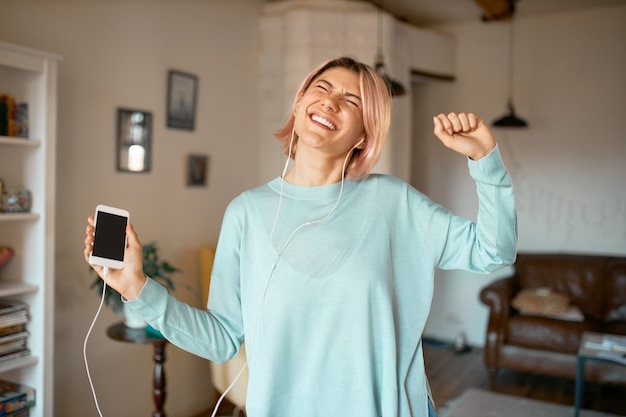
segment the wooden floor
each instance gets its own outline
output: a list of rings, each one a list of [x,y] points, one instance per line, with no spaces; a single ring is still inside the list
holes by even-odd
[[[488,376],[484,366],[482,349],[475,348],[467,353],[456,354],[453,350],[426,346],[424,350],[426,371],[429,379],[434,400],[438,407],[442,407],[449,401],[458,397],[469,388],[475,388],[488,389]],[[496,392],[571,406],[574,404],[575,381],[570,379],[552,378],[537,376],[502,370],[499,374]],[[626,386],[603,385],[587,382],[585,386],[583,408],[606,412],[626,417]]]
[[[483,362],[482,350],[478,348],[472,348],[469,352],[457,354],[450,347],[434,347],[426,344],[424,350],[426,370],[434,399],[437,407],[442,407],[449,401],[457,398],[462,395],[465,390],[472,388],[488,389],[488,377]],[[508,371],[501,371],[498,378],[497,392],[571,406],[574,402],[574,388],[575,384],[573,380],[542,377]],[[626,386],[611,386],[586,383],[583,407],[626,417]],[[234,408],[229,404],[222,404],[217,416],[231,416]],[[193,417],[211,417],[212,409]]]

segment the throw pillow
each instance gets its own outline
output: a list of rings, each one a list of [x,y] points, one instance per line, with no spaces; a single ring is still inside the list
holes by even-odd
[[[567,312],[570,303],[570,299],[567,295],[555,292],[548,288],[543,287],[541,288],[534,288],[524,289],[519,292],[512,301],[512,306],[521,312],[527,314],[550,315],[559,314],[563,314]]]

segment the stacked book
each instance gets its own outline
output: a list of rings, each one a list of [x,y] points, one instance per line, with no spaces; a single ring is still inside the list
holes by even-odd
[[[30,349],[28,348],[27,341],[29,334],[26,327],[30,317],[27,303],[16,301],[0,299],[0,364],[5,361],[11,360],[30,355]]]
[[[6,380],[0,379],[0,416],[5,417],[28,417],[30,414],[30,409],[36,404],[35,393],[35,389],[21,384],[17,384]]]
[[[28,103],[17,103],[14,97],[6,94],[0,94],[0,136],[28,137]]]

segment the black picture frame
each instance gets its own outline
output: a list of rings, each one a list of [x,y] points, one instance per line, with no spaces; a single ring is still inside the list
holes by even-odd
[[[117,108],[117,135],[116,158],[116,167],[118,172],[141,173],[150,172],[151,169],[152,113],[147,111],[141,110],[122,108]]]
[[[197,97],[198,79],[195,75],[171,69],[168,73],[166,115],[167,127],[193,131],[195,128],[195,118]]]
[[[187,159],[186,178],[186,183],[188,187],[206,187],[208,183],[209,156],[204,154],[190,154]]]

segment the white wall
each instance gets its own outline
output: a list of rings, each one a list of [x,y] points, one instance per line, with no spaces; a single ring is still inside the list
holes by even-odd
[[[517,200],[520,251],[592,253],[626,255],[626,135],[623,128],[623,102],[626,89],[626,51],[623,46],[626,35],[626,5],[519,19],[515,23],[515,64],[514,95],[517,113],[529,122],[530,127],[523,130],[495,130],[505,162],[513,177]],[[508,25],[504,23],[483,23],[476,22],[436,28],[456,38],[456,82],[437,82],[417,86],[414,101],[416,108],[413,176],[415,184],[435,200],[459,214],[474,217],[476,212],[476,197],[463,158],[449,152],[433,138],[430,117],[438,112],[459,111],[474,111],[490,122],[505,113],[507,93],[507,67]],[[480,288],[507,270],[491,276],[457,272],[441,272],[437,274],[434,304],[426,331],[426,335],[452,340],[458,332],[465,332],[471,344],[483,345],[488,311],[478,299]]]
[[[215,244],[226,204],[238,193],[257,184],[258,161],[257,106],[258,84],[258,22],[263,2],[258,0],[218,1],[138,1],[88,2],[63,0],[17,2],[0,0],[0,39],[61,54],[59,88],[56,287],[55,416],[82,417],[96,413],[86,375],[82,354],[83,340],[100,301],[89,287],[92,278],[82,257],[85,221],[99,202],[127,208],[143,242],[158,241],[164,258],[183,269],[180,282],[198,287],[197,247],[202,244]],[[152,412],[152,352],[149,346],[135,346],[110,340],[104,335],[107,327],[120,319],[105,307],[91,335],[88,352],[91,371],[104,416],[150,416]],[[171,346],[167,346],[167,416],[189,416],[208,407],[213,399],[207,362]],[[153,113],[153,170],[147,174],[128,174],[115,172],[115,121],[117,107],[138,108]],[[197,74],[199,81],[197,122],[193,132],[165,128],[166,75],[170,68]],[[189,153],[210,154],[209,188],[185,188],[184,161]],[[176,293],[191,302],[196,302],[191,294],[182,290]]]

